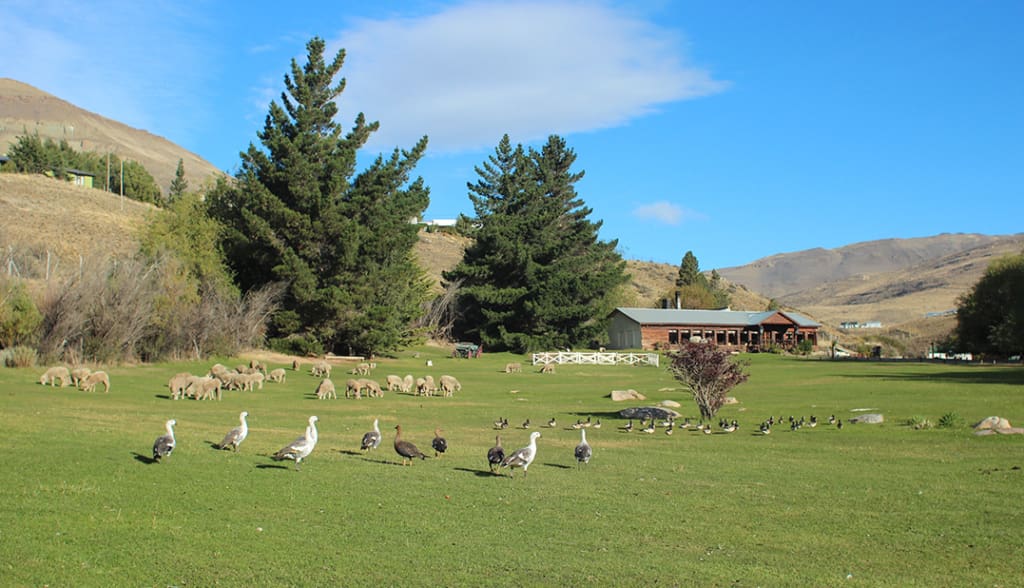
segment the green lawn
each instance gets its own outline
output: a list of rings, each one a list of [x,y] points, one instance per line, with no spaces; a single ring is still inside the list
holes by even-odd
[[[472,360],[452,359],[436,348],[421,348],[379,363],[372,376],[381,383],[387,374],[457,375],[464,387],[454,398],[423,398],[387,392],[383,399],[315,400],[316,377],[289,370],[287,384],[266,384],[262,392],[226,392],[223,401],[170,400],[164,383],[177,371],[205,372],[212,362],[112,368],[110,394],[44,387],[36,383],[44,368],[0,370],[0,586],[420,585],[895,586],[1022,586],[1024,542],[1024,436],[974,437],[969,428],[912,430],[905,420],[957,412],[968,425],[993,414],[1024,425],[1024,372],[1021,368],[804,360],[765,355],[750,357],[750,380],[733,392],[741,403],[724,407],[719,416],[740,421],[739,432],[708,435],[678,429],[673,436],[620,432],[619,406],[605,396],[613,389],[636,388],[652,401],[680,400],[683,414],[695,415],[696,408],[663,367],[559,366],[556,374],[540,374],[520,357],[496,353]],[[518,427],[527,417],[540,432],[538,456],[526,478],[489,475],[484,457],[497,432],[491,423],[504,416],[512,426],[501,433],[507,451],[525,445],[530,433]],[[864,407],[885,414],[885,424],[791,430],[778,426],[771,436],[756,435],[757,424],[770,415],[848,419]],[[395,424],[428,455],[434,427],[442,427],[450,445],[448,455],[402,468],[391,446]],[[267,457],[302,433],[312,414],[319,415],[319,445],[299,470]],[[595,454],[589,466],[578,470],[571,454],[581,435],[567,426],[588,416],[604,425],[587,433]],[[249,410],[250,437],[236,454],[210,448],[236,423],[240,410]],[[176,418],[177,449],[165,463],[148,463],[152,445],[168,418]],[[363,455],[357,445],[377,417],[385,438],[379,450]],[[524,362],[523,374],[500,373],[507,360]],[[337,367],[333,379],[342,394],[347,373]],[[553,416],[558,427],[542,427]]]

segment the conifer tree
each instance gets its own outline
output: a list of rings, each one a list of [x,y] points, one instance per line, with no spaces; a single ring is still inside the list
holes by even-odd
[[[180,157],[176,170],[175,177],[172,181],[169,187],[168,198],[172,201],[179,199],[188,189],[188,183],[185,177],[185,171],[183,161]]]
[[[604,340],[608,316],[614,306],[619,287],[628,282],[624,262],[615,250],[617,241],[601,242],[597,236],[602,223],[587,220],[592,212],[576,194],[575,185],[584,175],[571,169],[577,157],[559,136],[552,136],[539,151],[512,145],[506,134],[488,160],[476,168],[479,180],[468,186],[476,217],[476,240],[457,267],[444,275],[449,284],[460,286],[459,307],[461,314],[455,330],[465,337],[479,340],[485,347],[524,352],[536,350],[591,345]]]
[[[397,348],[411,341],[410,322],[419,315],[427,293],[427,283],[412,254],[418,228],[408,220],[422,214],[429,202],[429,191],[420,178],[410,181],[412,171],[426,149],[426,136],[409,151],[395,149],[391,157],[379,157],[364,171],[356,175],[356,153],[379,126],[359,114],[347,133],[334,120],[338,110],[335,100],[342,94],[346,81],[333,82],[343,66],[343,49],[329,63],[324,60],[324,40],[315,37],[307,45],[307,63],[300,67],[293,59],[280,104],[272,101],[263,130],[257,134],[263,147],[251,145],[243,155],[235,186],[221,182],[210,197],[212,213],[227,227],[222,243],[240,286],[246,291],[277,280],[289,284],[281,309],[272,319],[272,336],[283,338],[293,336],[322,343],[327,350],[369,354]]]

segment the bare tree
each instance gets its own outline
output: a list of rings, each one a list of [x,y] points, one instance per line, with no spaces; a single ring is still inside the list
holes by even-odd
[[[698,407],[702,419],[711,419],[723,405],[727,394],[731,389],[747,380],[749,376],[743,370],[744,364],[733,360],[728,351],[708,342],[697,343],[685,341],[676,350],[669,353],[671,361],[670,370],[676,379],[690,390]]]

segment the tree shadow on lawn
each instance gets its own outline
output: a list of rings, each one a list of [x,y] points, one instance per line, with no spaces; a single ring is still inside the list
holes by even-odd
[[[1018,368],[978,369],[971,369],[934,373],[911,373],[905,372],[861,373],[847,374],[843,377],[856,378],[919,381],[942,381],[965,384],[993,384],[1016,385],[1024,384],[1024,369]]]

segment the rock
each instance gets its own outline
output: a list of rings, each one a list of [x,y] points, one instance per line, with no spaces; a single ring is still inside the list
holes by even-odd
[[[630,407],[619,412],[620,417],[626,419],[662,419],[677,418],[681,415],[673,410],[667,408],[655,407]]]
[[[849,423],[875,424],[884,423],[884,416],[879,413],[869,413],[847,419]]]
[[[729,396],[724,398],[723,404],[726,405],[730,405],[737,404],[740,402],[734,397]]]
[[[974,427],[974,431],[991,430],[1011,429],[1012,426],[1007,419],[996,416],[990,416],[978,422]]]
[[[669,408],[678,408],[681,406],[680,403],[672,400],[664,400],[660,402],[659,401],[658,406]]]
[[[627,390],[613,390],[610,394],[611,399],[615,402],[629,400],[646,400],[646,397],[633,389]]]
[[[1009,427],[1005,428],[995,429],[996,433],[1004,435],[1017,434],[1024,434],[1024,428],[1018,427]]]

